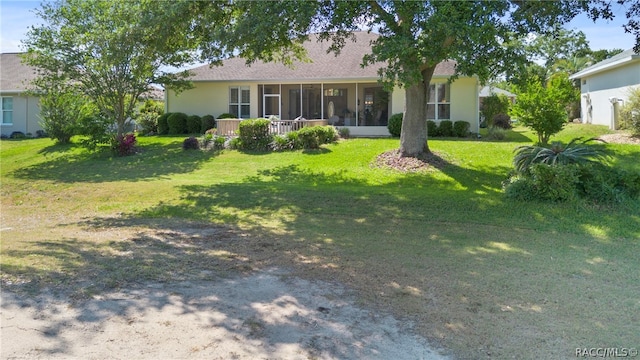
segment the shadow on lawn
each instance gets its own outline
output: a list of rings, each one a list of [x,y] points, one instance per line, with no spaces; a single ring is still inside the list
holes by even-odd
[[[47,158],[52,158],[31,166],[17,170],[12,175],[21,179],[50,180],[72,183],[79,182],[139,181],[152,178],[157,179],[174,174],[186,173],[191,172],[199,168],[201,164],[216,156],[219,152],[209,151],[184,151],[179,144],[150,143],[140,147],[140,153],[123,157],[115,157],[108,151],[95,152],[81,151],[68,151],[80,147],[73,144],[65,146],[54,145],[40,151]]]

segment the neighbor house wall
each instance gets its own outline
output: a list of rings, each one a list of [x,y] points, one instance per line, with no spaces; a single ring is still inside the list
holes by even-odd
[[[581,114],[582,122],[608,126],[610,128],[614,129],[614,106],[610,100],[612,98],[622,99],[623,101],[620,106],[628,99],[628,94],[631,88],[640,86],[640,63],[636,62],[630,64],[582,78],[581,81]]]
[[[25,96],[19,93],[4,93],[0,96],[5,97],[13,97],[13,122],[11,125],[5,124],[0,125],[0,131],[2,135],[8,136],[13,132],[19,131],[25,134],[29,133],[35,136],[36,135],[36,131],[41,130],[39,114],[40,110],[39,105],[39,98],[32,96]]]

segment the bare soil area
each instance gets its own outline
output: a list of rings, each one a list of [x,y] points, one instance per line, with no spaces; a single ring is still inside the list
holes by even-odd
[[[251,252],[252,259],[226,252],[219,263],[213,259],[209,264],[186,263],[188,256],[182,251],[191,247],[205,253],[221,242],[228,243],[247,235],[223,228],[188,227],[166,231],[137,225],[129,228],[96,226],[91,230],[76,229],[76,234],[90,236],[95,240],[102,237],[123,236],[122,242],[137,244],[133,250],[144,260],[149,261],[148,252],[162,249],[166,267],[175,267],[175,272],[160,274],[165,280],[135,282],[135,276],[123,274],[118,284],[108,278],[113,275],[98,270],[104,263],[96,257],[94,264],[87,264],[89,275],[76,268],[76,274],[55,286],[49,281],[35,293],[31,292],[34,284],[3,280],[1,299],[1,359],[181,359],[185,358],[236,359],[443,359],[414,330],[411,321],[401,321],[378,309],[368,308],[360,303],[352,290],[337,281],[306,279],[303,273],[293,268],[266,266],[273,254],[259,249],[278,245],[257,245]],[[87,253],[88,249],[78,243],[78,253]],[[170,257],[180,258],[176,264]],[[3,229],[4,236],[12,229]],[[62,240],[57,246],[65,246]]]

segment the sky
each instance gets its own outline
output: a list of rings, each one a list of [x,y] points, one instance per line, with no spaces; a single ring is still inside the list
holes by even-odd
[[[582,14],[564,26],[568,29],[576,29],[584,32],[592,50],[620,48],[626,50],[632,48],[635,42],[633,36],[624,32],[622,25],[626,23],[625,10],[623,6],[614,3],[612,7],[615,15],[614,21],[599,20],[595,23]],[[19,52],[23,50],[20,44],[30,26],[39,24],[39,20],[32,11],[40,6],[41,1],[27,0],[0,0],[0,52]]]

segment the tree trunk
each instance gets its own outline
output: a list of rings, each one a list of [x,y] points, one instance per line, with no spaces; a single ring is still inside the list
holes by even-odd
[[[430,152],[428,147],[427,138],[427,128],[426,124],[427,118],[427,102],[429,94],[429,84],[436,66],[431,66],[426,68],[422,72],[422,80],[411,85],[406,88],[405,105],[401,132],[400,147],[401,156],[406,157],[416,157]]]

